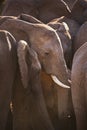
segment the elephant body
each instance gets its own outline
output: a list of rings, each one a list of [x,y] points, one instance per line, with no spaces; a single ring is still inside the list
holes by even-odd
[[[78,24],[79,23],[74,20],[69,18],[68,18],[64,16],[63,16],[59,18],[57,18],[54,20],[61,23],[64,22],[68,25],[69,30],[68,30],[71,36],[71,40],[73,41],[75,36],[77,33],[80,27],[80,25]]]
[[[77,1],[73,3],[75,3],[72,8],[71,11],[71,18],[75,20],[80,24],[83,24],[86,20],[87,22],[87,1],[85,0],[75,0]]]
[[[13,16],[17,16],[21,14],[22,13],[28,14],[33,16],[45,23],[47,23],[51,20],[55,18],[58,18],[62,16],[65,16],[69,18],[73,19],[79,23],[80,24],[84,23],[87,19],[87,8],[86,10],[87,5],[87,1],[85,0],[53,0],[55,1],[51,0],[21,0],[23,1],[17,0],[7,0],[5,3],[5,4],[2,10],[2,15],[4,15],[9,16],[7,15]]]
[[[59,17],[65,15],[66,17],[69,13],[69,10],[67,8],[66,4],[65,4],[60,0],[53,0],[55,1],[51,0],[21,0],[23,1],[17,0],[7,0],[4,7],[2,11],[2,15],[9,16],[7,15],[13,16],[17,16],[21,14],[22,13],[28,14],[33,16],[37,18],[43,22],[47,23],[48,22],[54,18]]]
[[[83,23],[85,24],[82,24],[77,33],[74,40],[73,45],[73,56],[74,54],[77,50],[79,48],[87,41],[87,35],[86,37],[87,32],[86,34],[87,30],[87,22]]]
[[[45,0],[44,4],[41,4],[43,5],[39,7],[39,19],[44,22],[47,23],[51,21],[52,19],[57,18],[59,17],[64,16],[68,17],[70,12],[69,13],[69,8],[67,8],[68,6],[61,0],[53,0],[55,1],[51,0]]]
[[[87,130],[87,54],[86,56],[87,52],[87,42],[83,44],[76,52],[74,56],[72,67],[72,71],[71,76],[72,84],[71,88],[72,96],[73,104],[76,117],[76,124],[77,130]]]
[[[14,38],[9,32],[5,31],[1,30],[3,31],[0,31],[0,128],[1,130],[5,130],[6,127],[8,114],[10,106],[11,99],[12,93],[12,88],[14,81],[16,73],[17,61],[16,46],[17,46],[16,44],[16,40]]]
[[[6,0],[2,11],[2,15],[10,16],[8,15],[13,16],[17,16],[21,14],[22,13],[29,14],[35,17],[38,17],[38,14],[36,2],[33,0],[21,0],[23,1],[17,0]]]

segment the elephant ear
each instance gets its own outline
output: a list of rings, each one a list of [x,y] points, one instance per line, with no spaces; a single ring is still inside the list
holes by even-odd
[[[24,88],[27,88],[28,86],[28,84],[32,76],[32,72],[37,74],[37,72],[41,70],[41,66],[39,60],[35,51],[31,48],[29,46],[24,40],[20,40],[18,43],[17,51],[18,59],[19,67],[20,69],[21,77]]]
[[[19,19],[27,22],[34,23],[43,23],[41,21],[30,15],[26,14],[23,14],[23,13],[19,15],[18,18]]]
[[[22,40],[18,42],[17,53],[18,57],[18,61],[21,75],[21,78],[24,88],[27,88],[28,84],[28,67],[26,63],[26,59],[24,58],[26,58],[27,48],[27,43],[24,41]]]
[[[58,31],[63,32],[69,31],[69,29],[68,25],[64,22],[63,21],[60,25],[59,29],[58,30]]]
[[[56,21],[58,20],[56,19],[55,18],[53,22],[53,20],[47,24],[50,26],[54,29],[60,32],[65,32],[66,30],[69,31],[69,29],[68,25],[64,22],[61,23]]]

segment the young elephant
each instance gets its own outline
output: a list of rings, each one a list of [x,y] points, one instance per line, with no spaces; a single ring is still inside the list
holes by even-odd
[[[83,44],[76,52],[74,56],[72,68],[71,78],[72,82],[71,90],[72,92],[72,96],[73,104],[75,112],[76,118],[76,122],[77,130],[87,130],[87,42]]]
[[[55,81],[58,85],[63,87],[65,88],[69,88],[68,84],[69,86],[68,78],[67,67],[66,67],[63,55],[63,53],[60,39],[55,30],[49,26],[40,22],[36,19],[37,22],[35,24],[35,18],[34,21],[32,16],[30,17],[29,18],[27,14],[27,22],[26,19],[21,21],[21,17],[15,18],[17,17],[12,18],[12,17],[5,20],[2,20],[6,18],[6,17],[3,18],[2,16],[0,26],[1,31],[3,29],[7,30],[11,33],[13,34],[13,35],[16,39],[18,42],[21,38],[29,43],[28,44],[32,45],[31,46],[38,54],[41,64],[46,72],[48,74],[52,77],[53,81]],[[57,79],[57,77],[60,81],[59,83]],[[51,60],[48,59],[51,57]],[[33,22],[30,21],[32,21],[33,19]],[[55,54],[54,52],[55,49]],[[56,64],[52,64],[53,63],[54,63]],[[62,64],[62,69],[61,67]],[[60,73],[61,70],[61,75]],[[32,19],[30,18],[32,17]],[[49,63],[50,61],[50,65]],[[60,64],[61,62],[61,66]],[[55,65],[55,67],[53,66]],[[59,69],[58,67],[59,65]]]
[[[14,85],[13,94],[12,103],[13,101],[13,129],[16,130],[50,130],[54,130],[53,126],[52,125],[46,108],[44,99],[42,91],[41,84],[40,74],[41,68],[40,63],[37,56],[36,52],[29,47],[26,42],[22,40],[18,44],[17,53],[18,57],[19,69],[18,69]],[[20,110],[20,111],[17,109],[18,107]],[[20,73],[19,71],[20,68]]]
[[[34,17],[23,14],[17,18],[9,19],[9,18],[6,20],[1,20],[4,18],[1,18],[0,30],[1,29],[5,29],[12,33],[18,41],[22,38],[24,40],[26,40],[29,45],[37,52],[41,65],[42,68],[41,73],[41,87],[42,87],[45,100],[47,109],[48,111],[53,124],[55,125],[56,130],[58,129],[58,116],[61,121],[63,125],[60,125],[67,129],[68,126],[70,126],[69,123],[71,120],[71,118],[68,118],[68,115],[72,115],[71,109],[72,110],[71,104],[70,89],[65,89],[70,87],[69,86],[67,68],[64,59],[63,52],[60,39],[58,35],[54,29],[49,26],[45,24],[44,24],[36,19]],[[66,88],[62,88],[61,91],[60,100],[59,100],[57,95],[58,93],[59,87],[54,87],[57,86],[61,86]],[[60,102],[60,106],[58,109],[58,99]],[[20,108],[17,104],[17,111],[19,110],[20,112]],[[56,79],[58,78],[61,82],[60,82]],[[19,94],[20,96],[20,92],[19,90]],[[28,116],[27,114],[27,118],[29,118]],[[17,114],[19,113],[14,112]],[[53,82],[55,81],[56,83]]]

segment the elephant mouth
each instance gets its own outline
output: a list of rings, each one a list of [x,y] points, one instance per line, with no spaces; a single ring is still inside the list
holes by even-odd
[[[63,88],[65,88],[69,89],[70,87],[70,86],[63,84],[55,75],[51,75],[52,80],[59,86]]]

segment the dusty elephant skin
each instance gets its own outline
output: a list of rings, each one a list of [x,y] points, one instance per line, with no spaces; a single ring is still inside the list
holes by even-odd
[[[76,124],[77,130],[87,130],[87,42],[83,44],[76,52],[74,56],[72,68],[72,72],[71,76],[72,84],[71,88],[72,94],[73,105],[74,107],[76,118]]]
[[[6,125],[7,121],[7,117],[8,115],[9,109],[12,93],[12,84],[13,86],[16,70],[17,62],[16,47],[16,41],[10,33],[6,31],[0,31],[0,130],[5,130]]]
[[[4,20],[1,20],[4,18],[1,18],[0,30],[1,29],[5,29],[12,33],[13,35],[17,40],[18,41],[22,38],[22,39],[27,41],[30,46],[37,52],[42,68],[45,73],[46,77],[50,76],[49,77],[50,81],[52,81],[52,84],[54,87],[52,79],[50,75],[56,75],[56,76],[63,84],[67,84],[62,86],[67,87],[66,85],[69,85],[68,81],[68,77],[67,70],[63,55],[61,43],[59,37],[54,29],[53,29],[47,25],[44,24],[37,20],[35,23],[35,18],[26,15],[26,21],[22,20],[23,18],[24,20],[25,15],[22,15],[21,17]],[[69,124],[69,120],[68,115],[71,115],[72,111],[69,104],[72,104],[68,101],[71,100],[70,97],[69,92],[70,94],[70,90],[68,89],[63,88],[61,92],[63,98],[62,98],[61,102],[62,102],[61,106],[58,110],[57,114],[55,110],[55,115],[57,115],[58,114],[60,120],[64,121],[62,122],[66,128],[67,128]],[[52,112],[49,112],[50,111],[52,110],[54,113],[54,110],[55,98],[52,96],[51,98],[53,97],[53,101],[52,105],[50,105],[52,100],[48,102],[48,96],[45,101],[47,101],[46,104],[48,111],[52,120],[53,121],[55,125],[55,118]],[[41,74],[41,84],[42,82],[45,83],[40,85],[44,88],[44,85],[45,85],[48,87],[50,85],[46,84],[45,79],[43,76],[43,74]],[[19,111],[20,111],[18,104],[16,110]],[[47,88],[45,87],[46,88],[45,92],[50,92],[49,90],[47,91]],[[53,95],[52,91],[51,90],[51,94]],[[57,92],[57,90],[55,94],[56,96]],[[66,121],[64,120],[67,120],[66,123],[64,123]],[[17,111],[16,114],[17,115],[18,115]],[[61,126],[63,126],[62,123]],[[54,89],[56,90],[55,87]],[[63,92],[64,90],[64,93],[62,93]],[[20,112],[19,115],[20,117]],[[17,122],[19,121],[18,119]],[[51,61],[50,59],[51,57]],[[29,118],[28,116],[27,118]],[[50,86],[51,88],[51,85]]]
[[[30,49],[26,42],[22,41],[21,40],[18,44],[17,54],[18,56],[18,61],[20,70],[21,71],[17,73],[14,85],[12,103],[13,101],[13,129],[16,130],[50,130],[54,130],[53,126],[52,125],[46,108],[44,99],[41,86],[40,79],[40,74],[41,68],[37,55],[34,50]]]

